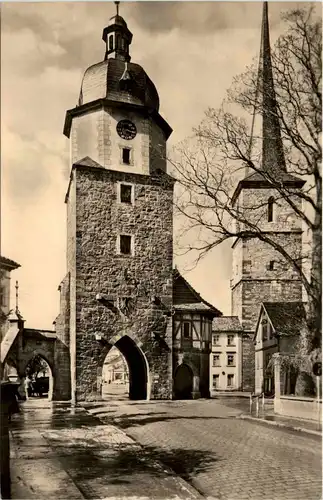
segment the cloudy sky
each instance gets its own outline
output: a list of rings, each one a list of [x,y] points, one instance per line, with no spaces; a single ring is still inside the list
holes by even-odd
[[[70,166],[69,157],[69,142],[62,132],[66,110],[76,106],[83,73],[87,67],[103,59],[105,48],[101,38],[103,28],[116,10],[113,2],[19,3],[1,3],[1,158],[2,180],[1,254],[21,263],[21,268],[13,273],[13,281],[18,278],[20,289],[20,309],[29,327],[50,329],[59,309],[59,295],[57,288],[66,271],[65,264],[66,226],[64,197],[67,187]],[[161,113],[174,130],[168,144],[172,146],[190,134],[192,127],[198,124],[208,106],[219,107],[234,76],[242,72],[258,53],[259,45],[262,4],[257,2],[121,2],[120,10],[134,36],[131,48],[132,61],[142,65],[158,89],[161,102]],[[189,262],[178,257],[176,263],[197,290],[225,314],[230,314],[230,295],[229,284],[231,267],[230,244],[214,251],[193,270],[187,273]],[[272,42],[282,32],[281,11],[295,7],[296,3],[276,2],[269,5]]]

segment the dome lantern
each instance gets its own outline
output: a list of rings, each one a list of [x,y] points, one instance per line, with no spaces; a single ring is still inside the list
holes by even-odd
[[[116,1],[116,15],[111,18],[107,27],[104,28],[102,38],[106,44],[105,60],[113,58],[129,62],[131,58],[129,54],[129,47],[131,43],[132,39],[132,34],[128,28],[127,24],[123,18],[119,14],[119,1]]]

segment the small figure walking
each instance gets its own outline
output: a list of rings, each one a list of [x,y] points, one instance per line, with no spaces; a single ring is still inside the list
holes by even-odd
[[[26,400],[27,400],[31,397],[32,393],[32,384],[31,380],[28,375],[27,375],[25,379],[25,388]]]

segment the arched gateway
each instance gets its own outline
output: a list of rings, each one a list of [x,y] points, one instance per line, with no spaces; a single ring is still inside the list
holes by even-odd
[[[149,399],[150,395],[149,378],[149,368],[147,360],[144,354],[136,344],[134,340],[127,335],[124,335],[112,345],[117,348],[123,356],[128,366],[129,382],[129,399],[134,400],[144,400]]]

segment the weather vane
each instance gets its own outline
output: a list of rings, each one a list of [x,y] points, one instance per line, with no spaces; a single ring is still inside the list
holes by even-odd
[[[120,1],[116,1],[114,2],[116,6],[116,14],[118,17],[119,13],[119,7]]]

